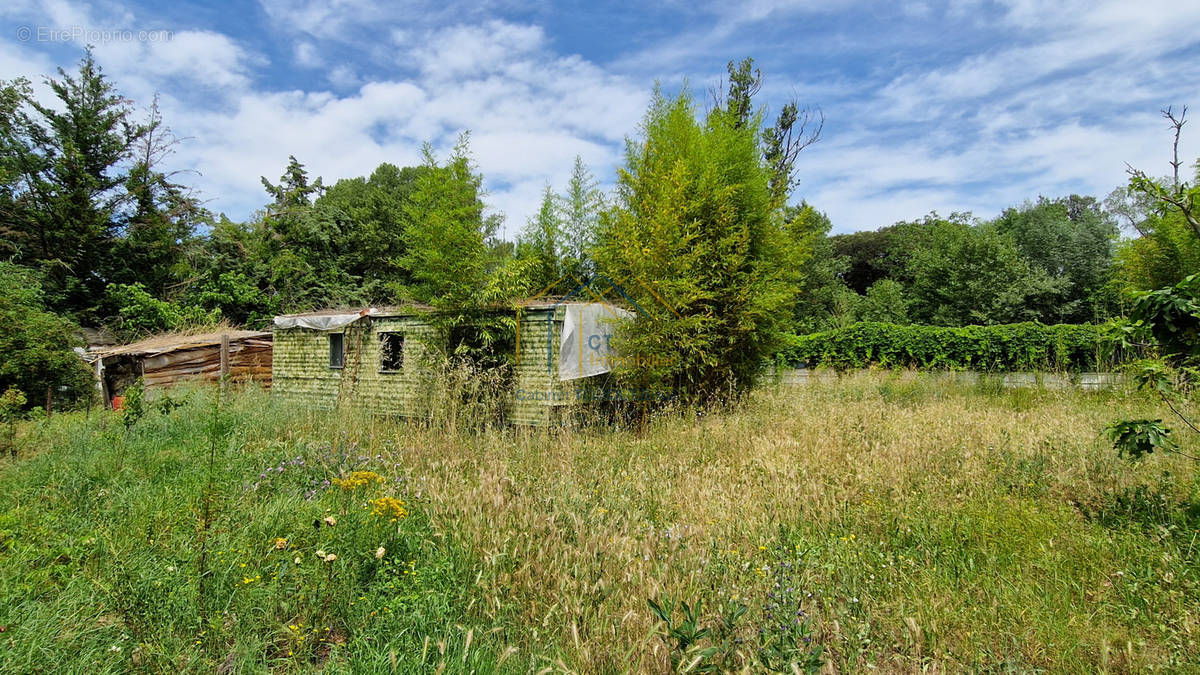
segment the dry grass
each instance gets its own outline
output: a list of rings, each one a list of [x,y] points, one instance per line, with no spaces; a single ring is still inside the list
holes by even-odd
[[[399,456],[409,472],[419,479],[437,528],[477,552],[476,612],[509,623],[504,638],[523,653],[562,654],[545,665],[595,672],[667,670],[670,661],[646,602],[664,595],[705,601],[711,609],[730,597],[751,605],[743,633],[751,645],[770,577],[769,551],[782,543],[807,551],[805,578],[830,669],[947,670],[1009,666],[1058,670],[1133,669],[1196,662],[1197,596],[1194,545],[1128,528],[1116,530],[1085,519],[1082,512],[1162,469],[1174,470],[1182,496],[1195,467],[1171,458],[1153,458],[1153,468],[1130,469],[1098,434],[1106,423],[1131,411],[1162,413],[1140,397],[1045,391],[939,390],[922,377],[867,374],[838,381],[764,391],[739,412],[657,420],[645,434],[591,430],[554,432],[513,431],[463,435],[405,427]],[[1138,573],[1176,582],[1139,615],[1124,580]],[[752,650],[745,646],[733,662],[752,663]],[[393,433],[388,427],[374,428],[376,439]]]
[[[306,672],[319,663],[377,671],[429,668],[444,672],[669,672],[678,660],[647,600],[701,602],[700,624],[715,627],[731,602],[748,606],[725,640],[706,639],[719,653],[682,664],[737,672],[761,671],[760,647],[779,621],[767,615],[775,581],[795,588],[828,671],[1195,672],[1200,661],[1200,473],[1180,457],[1153,456],[1137,467],[1118,459],[1100,431],[1118,417],[1168,417],[1154,400],[1129,392],[1006,390],[988,380],[967,386],[914,374],[865,373],[840,379],[764,389],[735,410],[658,417],[639,433],[595,424],[575,430],[512,429],[487,424],[495,406],[478,400],[470,376],[429,399],[439,413],[423,424],[373,417],[352,409],[327,414],[302,410],[250,390],[231,399],[215,545],[267,573],[249,585],[236,565],[212,578],[234,600],[208,624],[197,623],[192,595],[161,584],[162,569],[193,570],[199,472],[188,471],[211,419],[202,389],[179,411],[154,412],[127,433],[112,413],[56,417],[28,428],[22,459],[0,465],[0,589],[7,589],[0,615],[28,667],[72,656],[89,670],[117,672],[137,663],[107,645],[125,639],[154,667],[208,671],[231,658],[238,668]],[[417,575],[396,582],[352,581],[355,570],[374,569],[375,534],[354,539],[349,523],[361,507],[311,485],[352,468],[378,471],[414,514],[404,521]],[[297,554],[337,545],[344,604],[321,599],[331,588],[285,568],[261,567],[280,555],[271,544],[279,536],[293,542]],[[293,656],[288,624],[341,625],[316,648]],[[290,458],[305,461],[264,491],[246,489],[265,468]],[[96,598],[94,588],[120,582],[143,590],[135,607],[122,604],[128,593]],[[318,538],[311,523],[332,508],[345,522]],[[75,631],[98,635],[83,653],[57,637]],[[126,617],[97,628],[90,615]],[[1193,454],[1200,443],[1186,435],[1178,440]],[[798,573],[784,579],[784,562],[798,563]],[[120,556],[96,551],[97,538]]]

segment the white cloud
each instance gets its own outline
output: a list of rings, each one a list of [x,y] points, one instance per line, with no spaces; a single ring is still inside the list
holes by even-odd
[[[294,51],[294,57],[297,64],[307,68],[314,68],[323,65],[324,61],[320,56],[317,46],[313,43],[308,41],[300,41],[295,44]]]
[[[1120,124],[1100,126],[1076,122],[1044,128],[1026,129],[1021,135],[1004,138],[974,138],[953,151],[934,152],[918,138],[898,145],[872,141],[870,134],[856,136],[841,143],[815,146],[802,153],[798,166],[804,182],[799,189],[803,196],[830,216],[838,232],[872,229],[901,220],[912,220],[934,209],[945,215],[953,211],[971,211],[983,218],[993,217],[1003,209],[1040,195],[1054,197],[1076,192],[1101,197],[1126,181],[1125,163],[1159,173],[1166,171],[1170,139],[1153,114],[1138,114]],[[1187,158],[1200,155],[1200,138],[1186,142],[1181,150]]]
[[[776,106],[791,96],[823,106],[829,120],[824,141],[801,154],[799,195],[830,213],[838,230],[874,227],[936,211],[971,210],[984,217],[1031,197],[1077,191],[1101,195],[1124,181],[1124,162],[1163,172],[1170,141],[1153,112],[1162,106],[1200,100],[1200,61],[1177,54],[1200,43],[1187,28],[1200,22],[1200,5],[1075,1],[1054,5],[1024,0],[984,3],[904,2],[881,20],[863,9],[842,28],[819,34],[807,27],[847,10],[831,2],[756,0],[748,5],[667,3],[681,23],[652,40],[614,38],[609,62],[575,55],[535,10],[523,8],[519,19],[502,20],[503,0],[475,3],[435,3],[419,0],[388,4],[356,0],[261,0],[270,24],[259,33],[276,44],[192,26],[160,26],[117,5],[52,0],[42,3],[17,0],[0,8],[0,17],[62,27],[81,25],[102,29],[163,28],[174,31],[168,42],[105,42],[96,46],[97,59],[121,90],[142,104],[159,91],[167,123],[190,141],[180,146],[177,166],[201,170],[196,182],[215,208],[243,218],[264,201],[258,176],[278,177],[291,153],[327,180],[367,174],[379,163],[414,164],[425,140],[445,151],[463,129],[472,130],[472,147],[494,207],[508,213],[510,235],[536,210],[544,185],[563,186],[574,156],[579,153],[603,182],[611,181],[625,135],[636,132],[654,78],[672,90],[688,77],[698,96],[723,73],[724,55],[750,52],[773,64],[762,96]],[[61,47],[0,41],[0,78],[48,73],[63,59]],[[944,26],[948,21],[970,33],[947,47]],[[1185,135],[1185,158],[1200,155],[1199,136]],[[771,42],[771,29],[795,25],[784,42]],[[271,82],[281,73],[295,77],[286,87]],[[283,54],[275,64],[265,54]]]
[[[826,13],[837,10],[847,10],[854,2],[833,3],[822,0],[748,0],[740,3],[716,2],[713,8],[726,20],[741,23],[752,23],[784,15],[800,13]]]
[[[261,0],[260,5],[277,26],[286,26],[292,30],[316,37],[330,37],[338,35],[349,25],[356,21],[369,21],[378,16],[381,4],[368,0]]]
[[[543,184],[563,186],[576,153],[583,156],[600,176],[609,176],[624,134],[633,128],[645,105],[644,89],[583,59],[549,52],[541,26],[492,20],[477,24],[458,24],[434,30],[411,28],[387,35],[402,42],[406,62],[413,66],[411,77],[365,78],[352,61],[329,67],[323,75],[333,92],[319,79],[302,90],[273,91],[262,87],[253,74],[271,64],[233,37],[210,31],[176,30],[168,42],[113,42],[96,45],[97,59],[121,90],[144,105],[156,91],[163,93],[160,105],[165,119],[179,136],[188,138],[172,161],[179,167],[198,170],[195,183],[212,207],[239,219],[264,202],[259,176],[278,177],[291,153],[306,164],[310,174],[332,179],[369,174],[379,163],[417,164],[421,145],[428,140],[445,151],[462,130],[472,130],[472,149],[494,207],[514,214],[509,224],[512,233],[537,206]],[[338,30],[340,16],[362,8],[349,0],[329,4],[288,4],[292,26],[305,34],[289,41],[296,64],[319,70],[322,55],[319,35]],[[31,66],[45,69],[50,62],[35,49],[0,45],[0,73],[28,73]],[[86,21],[90,26],[111,24],[113,17],[92,16],[85,6],[59,2],[53,8],[59,20]],[[267,4],[278,14],[285,11],[282,3]]]
[[[262,62],[260,58],[252,56],[228,36],[209,31],[187,31],[171,32],[170,40],[152,41],[114,41],[96,45],[94,51],[97,60],[107,72],[121,75],[114,80],[125,89],[142,82],[155,89],[181,88],[198,86],[211,89],[243,88],[250,83],[249,71],[252,66]]]
[[[961,17],[979,20],[976,38],[990,41],[956,59],[931,68],[901,71],[881,86],[875,95],[841,100],[826,108],[832,119],[845,123],[801,160],[801,170],[814,169],[815,176],[804,186],[806,198],[829,212],[838,230],[873,228],[930,211],[971,210],[986,218],[1036,195],[1056,196],[1075,191],[1100,196],[1125,182],[1125,162],[1156,172],[1164,171],[1170,140],[1153,114],[1159,107],[1195,100],[1200,92],[1200,66],[1191,59],[1170,59],[1172,53],[1195,46],[1199,40],[1180,29],[1200,20],[1200,6],[1182,7],[1160,3],[1097,3],[1049,4],[1012,0],[994,17],[982,5]],[[1200,139],[1185,138],[1184,156],[1193,158],[1200,150]]]
[[[507,3],[495,0],[450,1],[442,0],[399,0],[391,2],[379,2],[375,0],[260,0],[260,4],[276,28],[291,33],[299,33],[319,39],[339,40],[359,44],[366,42],[384,42],[397,27],[424,29],[469,21],[479,23],[485,21],[493,10]],[[523,3],[513,0],[511,4],[520,7]]]
[[[409,54],[424,75],[437,80],[455,80],[465,77],[475,77],[493,72],[513,62],[529,56],[542,48],[544,43],[544,32],[539,26],[521,25],[494,20],[481,25],[460,25],[431,32],[422,42],[422,46],[414,48]]]
[[[326,74],[326,80],[337,89],[342,90],[356,88],[362,84],[362,81],[353,68],[345,64],[340,64],[328,70]]]
[[[54,72],[55,66],[49,58],[42,54],[25,49],[9,43],[0,42],[0,79],[11,80],[22,76],[33,82],[40,80],[42,75],[48,75]]]

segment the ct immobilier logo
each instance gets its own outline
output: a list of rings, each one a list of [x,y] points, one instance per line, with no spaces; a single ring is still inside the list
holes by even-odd
[[[672,359],[659,355],[618,354],[612,344],[613,331],[619,323],[639,318],[658,321],[669,314],[683,318],[653,287],[635,276],[631,276],[619,282],[604,274],[597,274],[584,281],[568,273],[518,305],[518,310],[546,309],[546,342],[545,365],[547,374],[552,375],[557,362],[559,380],[574,380],[611,371],[614,367],[662,365]],[[634,284],[653,300],[650,306],[637,302],[627,290],[634,288]],[[518,365],[521,359],[522,321],[517,321],[516,352]],[[564,308],[561,334],[555,339],[555,316],[559,308]],[[571,287],[565,295],[551,295],[552,290]]]

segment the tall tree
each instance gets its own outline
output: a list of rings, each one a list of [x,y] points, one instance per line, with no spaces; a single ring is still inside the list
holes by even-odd
[[[935,214],[921,221],[911,222],[901,222],[872,231],[864,231],[830,237],[834,253],[847,259],[847,268],[841,275],[848,288],[859,294],[865,294],[868,288],[881,279],[892,279],[908,285],[911,281],[909,264],[923,237],[923,233],[931,227],[934,222],[940,221]]]
[[[89,395],[91,379],[88,368],[71,348],[82,344],[79,327],[69,320],[48,311],[44,304],[42,291],[36,272],[7,262],[0,262],[0,320],[5,328],[0,331],[0,378],[0,392],[13,388],[23,392],[29,405],[39,405],[51,395],[60,402],[84,399]]]
[[[1143,171],[1127,166],[1130,182],[1130,189],[1148,196],[1154,200],[1161,213],[1173,212],[1180,215],[1196,237],[1200,239],[1200,181],[1191,183],[1181,178],[1180,171],[1182,161],[1179,156],[1179,144],[1183,128],[1186,123],[1186,105],[1177,116],[1170,107],[1161,111],[1162,116],[1170,122],[1174,137],[1171,165],[1174,172],[1169,182],[1154,179]]]
[[[128,162],[137,143],[149,133],[146,126],[132,122],[132,104],[120,96],[101,71],[89,49],[73,75],[60,68],[58,77],[45,80],[57,103],[52,104],[36,101],[26,80],[5,84],[5,118],[0,125],[10,194],[5,207],[14,210],[12,222],[17,234],[18,257],[23,263],[41,270],[47,283],[46,296],[50,308],[94,319],[95,306],[106,284],[104,261],[110,259],[112,241],[120,233],[121,221],[118,214],[131,197],[125,189]],[[15,93],[19,104],[13,107]]]
[[[1196,162],[1191,182],[1181,175],[1182,160],[1179,155],[1179,146],[1187,112],[1186,106],[1177,114],[1169,107],[1160,112],[1170,122],[1173,133],[1172,176],[1156,179],[1138,169],[1128,166],[1129,184],[1126,189],[1114,192],[1106,203],[1111,210],[1126,217],[1130,226],[1138,232],[1139,238],[1124,244],[1119,252],[1119,276],[1127,290],[1152,290],[1175,285],[1191,274],[1200,273],[1200,161]]]
[[[564,261],[565,237],[560,211],[559,199],[548,184],[544,189],[542,202],[537,214],[529,219],[519,238],[518,255],[528,263],[529,286],[539,294],[560,294],[570,292],[576,284],[565,276],[568,272]]]
[[[400,262],[406,253],[405,232],[408,223],[405,208],[419,175],[424,169],[420,167],[399,167],[385,162],[378,166],[369,177],[339,180],[314,202],[317,209],[332,208],[340,225],[339,264],[357,283],[364,298],[371,302],[387,302],[400,300],[394,290],[406,286],[411,280]]]
[[[942,221],[932,223],[926,232],[927,238],[913,256],[910,265],[912,278],[912,317],[924,323],[949,326],[1008,323],[1040,319],[1048,299],[1062,294],[1064,280],[1051,278],[1024,258],[1014,242],[991,225],[974,226],[963,222]]]
[[[797,295],[797,269],[809,252],[788,238],[771,190],[772,172],[763,157],[760,141],[761,113],[742,119],[739,108],[716,108],[699,124],[691,95],[686,90],[671,99],[656,91],[637,139],[627,142],[625,165],[619,172],[616,203],[606,215],[597,252],[598,269],[624,284],[624,291],[647,313],[619,332],[618,340],[624,353],[642,356],[648,365],[625,374],[642,387],[674,385],[687,400],[703,401],[748,388],[767,358],[783,345]]]
[[[161,166],[173,152],[178,140],[163,122],[156,99],[151,106],[142,136],[134,143],[131,166],[124,184],[131,203],[107,266],[106,279],[113,283],[142,284],[151,295],[163,299],[176,284],[188,275],[187,251],[195,244],[192,240],[197,226],[205,219],[206,213],[197,200],[186,187],[174,180],[178,172],[168,172]]]
[[[1082,323],[1109,318],[1112,302],[1103,292],[1110,278],[1114,243],[1118,234],[1116,222],[1102,210],[1094,198],[1073,195],[1059,199],[1040,198],[1036,203],[1006,210],[995,223],[999,232],[1012,238],[1023,257],[1061,289],[1061,296],[1044,298],[1050,303],[1041,309],[1039,319],[1048,323]]]
[[[207,232],[202,241],[202,248],[189,260],[197,281],[188,288],[187,300],[207,310],[217,309],[227,319],[235,323],[257,328],[269,324],[271,317],[284,310],[279,295],[271,285],[273,272],[271,255],[261,217],[246,223],[235,222],[222,215],[208,222]]]
[[[469,153],[469,136],[463,133],[445,164],[441,164],[428,143],[423,149],[423,169],[415,181],[411,195],[405,206],[408,223],[405,233],[405,253],[401,261],[413,281],[404,291],[412,299],[441,308],[471,307],[484,282],[488,259],[487,241],[492,235],[493,224],[483,216],[482,178],[473,168]]]
[[[782,107],[774,125],[762,130],[762,152],[771,172],[771,194],[775,207],[784,206],[795,185],[795,163],[801,151],[819,140],[824,124],[824,116],[819,108],[802,107],[794,100],[790,100]],[[749,124],[754,113],[753,98],[762,88],[762,72],[755,67],[752,57],[738,62],[731,61],[727,64],[728,78],[726,92],[713,91],[714,108],[724,111],[733,125],[742,126]]]
[[[259,228],[264,241],[264,255],[270,262],[270,286],[279,296],[282,308],[293,311],[333,305],[356,304],[361,301],[356,284],[340,263],[339,248],[343,235],[336,211],[328,206],[315,207],[314,202],[324,191],[322,178],[310,181],[303,165],[294,157],[289,157],[289,162],[278,184],[273,184],[264,177],[260,181],[273,200],[262,215]]]
[[[273,184],[265,177],[259,177],[262,185],[273,201],[268,207],[268,211],[271,216],[278,217],[285,215],[290,211],[303,209],[312,205],[314,199],[320,196],[325,191],[321,177],[310,183],[307,171],[294,155],[290,155],[288,164],[278,184]]]
[[[563,234],[563,254],[566,272],[582,281],[590,279],[595,272],[592,253],[599,227],[600,216],[605,207],[603,192],[598,187],[598,182],[588,169],[581,156],[576,156],[571,175],[566,188],[559,201]]]
[[[33,196],[27,188],[25,178],[27,174],[26,163],[30,160],[28,156],[31,151],[21,115],[22,107],[30,89],[28,81],[19,79],[13,82],[0,82],[0,254],[7,258],[22,259],[26,257],[25,252],[31,244],[29,240],[34,230],[31,213]]]
[[[849,258],[834,251],[832,240],[827,236],[833,225],[827,216],[806,203],[785,209],[784,214],[786,232],[795,244],[812,250],[812,254],[803,264],[799,271],[801,280],[795,314],[795,332],[803,334],[834,328],[854,318],[847,313],[848,305],[857,301],[857,296],[847,288],[841,278],[848,268]]]

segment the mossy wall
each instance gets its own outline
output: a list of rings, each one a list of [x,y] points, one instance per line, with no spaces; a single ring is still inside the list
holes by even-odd
[[[360,321],[332,331],[323,331],[301,328],[278,330],[275,334],[277,349],[273,356],[273,380],[275,391],[287,397],[318,408],[332,408],[341,401],[349,400],[373,410],[404,415],[412,415],[423,379],[430,376],[422,365],[426,345],[437,336],[432,327],[418,317],[385,317]],[[404,366],[396,372],[381,372],[381,333],[399,332],[404,334]],[[331,368],[329,364],[329,333],[344,334],[345,357],[343,368]]]
[[[571,402],[570,394],[571,390],[558,380],[559,343],[562,332],[564,311],[561,307],[556,310],[550,309],[527,310],[520,313],[517,353],[516,374],[509,411],[510,420],[516,424],[543,425],[558,423],[562,409]]]
[[[275,332],[273,363],[273,392],[314,407],[328,409],[344,400],[380,413],[413,416],[423,414],[425,387],[437,385],[425,364],[426,351],[437,337],[436,330],[423,318],[415,316],[364,319],[331,332],[302,328],[282,329]],[[573,389],[558,381],[558,343],[561,338],[564,310],[560,308],[520,311],[519,343],[509,407],[509,420],[514,424],[543,425],[557,423],[562,408],[571,403]],[[381,354],[381,333],[404,332],[404,366],[397,372],[380,372]],[[344,333],[345,354],[344,368],[329,368],[329,333]]]

